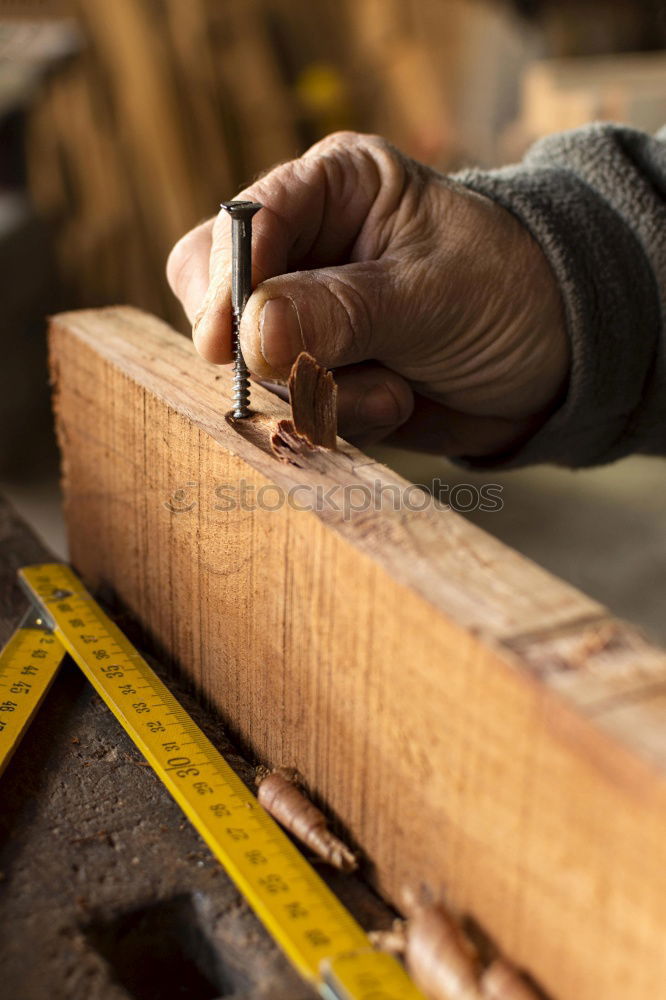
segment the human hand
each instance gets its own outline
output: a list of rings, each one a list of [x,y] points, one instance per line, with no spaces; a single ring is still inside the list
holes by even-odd
[[[379,137],[338,132],[316,144],[300,158],[278,166],[236,196],[265,206],[254,218],[253,291],[241,322],[241,345],[248,368],[259,380],[284,381],[296,356],[304,348],[335,372],[339,390],[339,433],[364,445],[391,434],[406,445],[451,455],[483,456],[509,450],[531,435],[559,401],[567,381],[569,353],[559,289],[545,255],[522,224],[498,204],[405,157]],[[194,344],[204,357],[215,364],[231,363],[231,244],[229,215],[225,211],[186,234],[172,250],[167,267],[168,279],[193,325]]]

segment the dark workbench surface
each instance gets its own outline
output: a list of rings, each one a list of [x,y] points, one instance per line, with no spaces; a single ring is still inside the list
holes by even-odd
[[[78,669],[68,659],[0,782],[0,996],[21,1000],[209,1000],[222,997],[237,1000],[305,1000],[315,995],[293,972],[193,828]],[[15,582],[18,566],[51,559],[51,555],[0,497],[0,645],[7,640],[27,605]],[[331,873],[326,878],[365,927],[387,927],[392,914],[359,879]],[[230,748],[217,724],[170,678],[169,685],[217,746],[229,757]],[[253,770],[237,753],[230,761],[247,781]]]

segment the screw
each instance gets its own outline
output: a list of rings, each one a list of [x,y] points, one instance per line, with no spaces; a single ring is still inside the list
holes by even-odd
[[[249,417],[250,382],[248,370],[243,357],[240,342],[240,322],[246,303],[252,292],[252,217],[263,205],[248,201],[234,200],[220,204],[232,218],[232,336],[234,359],[234,397],[233,418],[242,419]]]

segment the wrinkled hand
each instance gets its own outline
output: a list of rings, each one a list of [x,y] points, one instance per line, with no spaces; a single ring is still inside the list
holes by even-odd
[[[524,226],[503,208],[400,154],[382,138],[339,132],[318,143],[297,160],[281,164],[237,196],[264,204],[254,220],[254,291],[242,316],[241,344],[248,366],[257,379],[284,381],[297,354],[304,348],[335,372],[339,387],[339,428],[341,435],[366,444],[399,430],[397,441],[450,455],[487,455],[513,448],[537,428],[558,401],[566,385],[569,357],[560,292],[545,256]],[[167,275],[191,322],[196,349],[208,360],[221,365],[231,362],[231,248],[229,215],[225,211],[191,231],[176,244],[168,260]]]

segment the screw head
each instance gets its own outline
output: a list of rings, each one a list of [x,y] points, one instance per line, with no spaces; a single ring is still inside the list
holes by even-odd
[[[245,220],[251,218],[264,206],[259,203],[241,200],[230,200],[232,201],[223,202],[220,207],[227,211],[233,219],[241,219]]]

